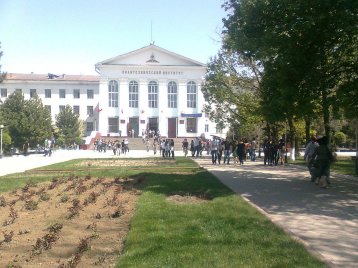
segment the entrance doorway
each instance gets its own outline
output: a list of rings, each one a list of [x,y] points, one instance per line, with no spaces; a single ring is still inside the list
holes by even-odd
[[[168,138],[176,138],[177,136],[177,118],[168,118]]]
[[[148,118],[148,130],[153,132],[156,133],[158,132],[158,126],[159,128],[158,122],[158,118],[156,117],[152,117],[154,118]]]
[[[131,137],[138,137],[139,131],[139,118],[137,117],[130,117],[129,120],[128,129],[128,133],[127,135]],[[134,134],[133,136],[133,132],[134,130]]]

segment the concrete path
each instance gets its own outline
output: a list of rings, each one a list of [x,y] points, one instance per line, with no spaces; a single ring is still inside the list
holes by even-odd
[[[112,150],[107,150],[106,153],[89,150],[58,150],[53,153],[51,157],[45,157],[41,154],[33,154],[26,156],[21,155],[17,155],[10,157],[4,157],[0,159],[0,176],[19,172],[23,172],[27,170],[37,168],[43,166],[80,158],[133,158],[152,157],[155,155],[151,149],[148,153],[146,150],[131,150],[126,154],[122,154],[119,156],[114,156]],[[184,152],[180,151],[174,153],[177,156],[182,156]],[[161,157],[158,150],[156,157]]]
[[[358,259],[358,178],[342,176],[343,177],[331,176],[332,185],[327,189],[322,189],[309,181],[308,173],[305,169],[293,166],[264,166],[262,162],[246,162],[243,166],[237,165],[212,165],[210,159],[199,158],[194,160],[212,173],[235,192],[243,197],[269,217],[273,222],[281,227],[288,233],[302,242],[308,250],[324,261],[331,267],[357,267]]]
[[[244,166],[234,165],[212,165],[209,158],[195,158],[196,162],[219,178],[222,182],[239,194],[270,218],[274,223],[282,227],[285,231],[299,240],[306,246],[309,251],[323,260],[331,267],[357,267],[358,259],[358,178],[339,176],[341,177],[332,176],[332,186],[325,190],[320,188],[311,183],[307,177],[308,173],[305,169],[293,166],[279,167],[266,167],[260,162],[246,162]],[[123,158],[152,157],[154,152],[138,151],[130,151],[127,155],[113,156],[112,152],[101,153],[92,151],[72,150],[55,152],[50,158],[39,155],[5,157],[0,160],[0,176],[78,158]],[[182,155],[182,152],[176,152],[176,156]]]

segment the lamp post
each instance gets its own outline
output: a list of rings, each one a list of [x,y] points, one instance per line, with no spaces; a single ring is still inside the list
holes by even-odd
[[[3,150],[2,145],[3,141],[2,143],[3,139],[3,131],[4,125],[1,124],[0,127],[0,158],[2,158],[3,154]]]

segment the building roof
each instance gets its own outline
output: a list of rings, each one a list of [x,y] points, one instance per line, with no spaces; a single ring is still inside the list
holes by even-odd
[[[28,74],[16,73],[7,73],[4,80],[20,81],[24,80],[25,81],[80,81],[95,82],[99,82],[100,78],[99,76],[95,75],[69,75],[65,74],[57,75],[49,73],[47,74],[36,74],[32,73]]]
[[[206,67],[206,65],[202,63],[197,61],[162,48],[151,43],[150,45],[141,48],[130,52],[107,59],[96,64],[96,69],[102,65],[132,65],[141,66],[145,65],[162,66],[187,66]],[[158,53],[163,57],[164,55],[170,63],[164,63],[154,56]],[[141,55],[146,55],[143,59]],[[128,60],[131,58],[133,60]]]

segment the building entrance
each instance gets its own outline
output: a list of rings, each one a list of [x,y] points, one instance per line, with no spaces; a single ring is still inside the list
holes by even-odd
[[[176,138],[177,136],[177,118],[168,118],[168,138]]]
[[[157,133],[159,128],[158,119],[158,117],[154,117],[152,118],[148,118],[148,130],[153,132],[154,130],[154,133]]]
[[[139,118],[137,117],[130,117],[129,120],[127,134],[130,137],[138,137],[139,131]]]

